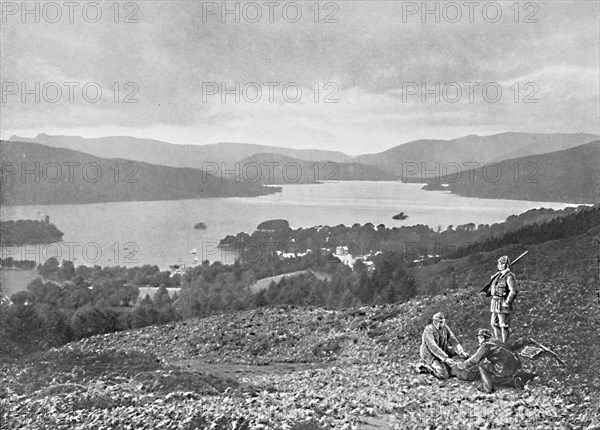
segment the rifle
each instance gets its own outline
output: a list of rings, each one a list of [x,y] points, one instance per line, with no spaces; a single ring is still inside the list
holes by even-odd
[[[567,365],[558,355],[557,353],[551,350],[540,343],[536,341],[532,338],[529,340],[539,347],[545,352],[549,353],[551,355],[556,358],[559,363],[565,366]]]
[[[507,273],[504,271],[497,271],[491,278],[488,284],[485,285],[483,289],[481,289],[480,293],[485,293],[488,298],[491,294],[491,287],[492,283],[496,280],[504,273]],[[511,263],[507,266],[509,267],[516,263],[529,252],[525,251]]]

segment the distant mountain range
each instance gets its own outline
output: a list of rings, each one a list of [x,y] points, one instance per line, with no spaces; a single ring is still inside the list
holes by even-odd
[[[205,145],[178,145],[151,139],[142,139],[125,136],[117,136],[97,138],[86,138],[75,136],[54,136],[39,134],[33,138],[11,137],[10,141],[34,142],[53,147],[71,149],[106,158],[120,158],[173,167],[203,168],[204,163],[218,164],[219,169],[235,170],[237,162],[261,159],[276,162],[286,159],[291,163],[294,159],[309,162],[353,163],[353,167],[339,166],[340,180],[367,180],[385,178],[395,178],[410,182],[427,182],[426,179],[452,172],[459,168],[464,169],[475,165],[532,155],[542,154],[567,149],[600,139],[600,135],[584,133],[571,133],[540,134],[507,132],[488,136],[471,135],[451,140],[420,140],[404,143],[379,153],[361,155],[353,158],[341,152],[310,149],[293,149],[253,144],[225,142]],[[369,165],[370,170],[358,165]],[[308,182],[307,178],[298,182]],[[267,156],[258,154],[272,154]]]
[[[204,145],[179,145],[151,139],[143,139],[125,136],[116,136],[96,138],[85,138],[77,136],[52,136],[45,134],[39,134],[33,138],[25,138],[17,136],[12,136],[9,141],[34,142],[53,147],[69,149],[83,152],[105,158],[120,158],[173,167],[186,167],[198,169],[203,169],[203,163],[224,163],[231,164],[258,153],[273,153],[302,160],[343,162],[352,158],[342,152],[307,149],[294,149],[252,144],[226,142]],[[227,165],[227,170],[235,167]]]
[[[508,132],[489,136],[483,136],[471,135],[452,140],[419,140],[399,145],[383,152],[375,154],[362,155],[354,158],[354,162],[371,165],[406,182],[426,182],[434,177],[452,173],[459,169],[474,168],[486,163],[531,155],[537,155],[567,149],[600,139],[600,135],[583,133],[565,134],[537,134]]]
[[[256,196],[270,194],[281,190],[277,187],[265,187],[259,184],[224,179],[219,176],[210,175],[198,169],[169,167],[124,159],[107,159],[68,149],[56,148],[29,142],[16,142],[0,141],[0,157],[2,164],[2,183],[0,199],[3,205],[17,205],[76,204],[121,201],[170,200],[191,198]]]
[[[354,180],[373,181],[384,181],[397,180],[397,178],[380,170],[375,167],[353,162],[311,161],[302,160],[278,154],[268,153],[258,153],[239,161],[240,171],[246,180],[262,179],[261,183],[270,184],[313,183],[324,181],[350,181]]]
[[[444,190],[470,197],[540,201],[553,201],[596,204],[600,201],[600,139],[577,147],[545,154],[510,159],[488,165],[460,175],[451,175],[433,180],[423,188],[431,190]],[[446,187],[440,186],[447,183]]]
[[[488,136],[471,135],[451,140],[419,140],[402,144],[381,153],[361,155],[353,158],[341,152],[317,150],[301,150],[242,143],[219,143],[207,145],[177,145],[156,140],[119,136],[90,139],[74,136],[50,136],[42,133],[31,139],[13,137],[6,144],[13,159],[22,159],[18,147],[25,144],[14,139],[46,145],[43,150],[36,146],[23,147],[22,152],[34,151],[41,163],[52,159],[58,162],[75,159],[102,160],[105,171],[117,159],[124,163],[134,161],[141,167],[138,176],[144,174],[147,186],[127,184],[118,191],[109,182],[88,191],[88,184],[83,184],[83,189],[75,189],[73,184],[64,183],[64,189],[57,185],[43,185],[49,190],[38,195],[31,184],[15,184],[15,190],[4,192],[15,202],[31,202],[10,204],[41,204],[37,199],[55,203],[128,200],[173,199],[208,196],[249,196],[270,193],[272,189],[260,187],[265,184],[311,183],[326,180],[402,180],[406,182],[430,183],[428,189],[440,188],[438,178],[450,179],[462,170],[472,170],[481,177],[485,163],[500,162],[503,170],[502,178],[495,183],[476,180],[471,183],[464,183],[469,174],[463,172],[460,182],[455,180],[447,190],[467,196],[574,202],[595,202],[593,178],[598,176],[595,145],[576,151],[557,153],[600,140],[600,135],[583,133],[563,134],[538,134],[509,132]],[[523,182],[532,171],[532,163],[539,167],[536,176],[538,183]],[[202,176],[202,166],[210,179],[199,192],[197,178]],[[510,171],[516,161],[521,166],[519,172]],[[16,195],[16,189],[24,192],[22,196]],[[70,196],[63,195],[63,191],[68,189]],[[515,173],[521,182],[515,182]]]

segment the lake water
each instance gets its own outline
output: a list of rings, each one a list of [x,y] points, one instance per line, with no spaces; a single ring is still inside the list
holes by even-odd
[[[62,243],[2,249],[2,258],[28,259],[42,262],[51,256],[72,260],[76,264],[122,265],[131,266],[146,264],[158,265],[162,270],[175,263],[193,264],[194,255],[189,252],[195,247],[198,259],[232,263],[236,255],[216,249],[219,241],[227,235],[242,232],[252,233],[260,222],[271,219],[287,219],[293,228],[358,223],[384,224],[388,227],[419,224],[425,224],[433,228],[470,223],[489,224],[505,220],[508,216],[539,207],[561,209],[572,205],[557,203],[466,198],[444,192],[429,192],[421,190],[422,185],[393,182],[354,181],[316,184],[282,185],[282,193],[252,198],[223,198],[170,201],[124,202],[78,205],[18,206],[1,208],[0,215],[1,220],[18,219],[39,219],[46,215],[64,234]],[[402,211],[410,217],[402,221],[393,220],[392,216]],[[192,226],[201,221],[209,227],[205,230],[194,230]]]

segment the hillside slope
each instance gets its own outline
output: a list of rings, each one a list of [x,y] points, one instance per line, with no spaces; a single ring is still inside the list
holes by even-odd
[[[246,196],[256,196],[278,192],[278,188],[224,180],[196,169],[168,167],[122,159],[107,159],[76,151],[51,147],[35,143],[0,141],[0,158],[3,164],[1,198],[3,205],[79,204],[118,201],[171,200],[193,198]]]
[[[513,158],[547,153],[572,148],[599,139],[598,135],[582,133],[564,134],[538,134],[509,132],[488,136],[482,136],[472,135],[452,140],[418,140],[402,144],[383,152],[375,154],[362,155],[354,158],[355,162],[372,165],[388,173],[400,177],[407,182],[425,182],[433,177],[456,172],[456,166],[463,170],[473,163],[481,164]]]
[[[437,190],[436,184],[447,183],[447,187],[442,189],[464,196],[486,198],[528,200],[537,201],[555,201],[575,203],[598,203],[600,195],[600,140],[565,150],[545,154],[506,160],[476,169],[468,174],[464,172],[459,176],[449,176],[436,179],[433,188]]]
[[[402,304],[334,310],[289,307],[265,308],[94,337],[18,362],[3,364],[3,391],[0,399],[5,427],[25,423],[31,428],[54,428],[68,421],[74,429],[102,425],[113,427],[132,425],[136,428],[190,429],[217,426],[221,428],[311,428],[369,428],[367,422],[382,428],[424,428],[441,426],[454,429],[497,428],[595,428],[598,424],[600,378],[596,365],[600,354],[595,252],[598,238],[590,234],[538,246],[531,254],[555,255],[555,270],[547,277],[539,277],[534,269],[529,277],[519,272],[519,294],[513,320],[514,340],[532,337],[556,350],[567,364],[565,368],[549,357],[533,361],[523,358],[525,369],[538,375],[523,392],[504,389],[491,396],[475,391],[478,384],[451,380],[446,383],[411,373],[406,365],[417,360],[421,331],[434,312],[446,311],[450,325],[467,350],[474,353],[476,328],[488,326],[488,301],[470,289],[491,272],[486,265],[474,265],[472,279],[459,282],[462,288],[429,297],[419,297]],[[498,253],[511,253],[511,249],[499,249]]]

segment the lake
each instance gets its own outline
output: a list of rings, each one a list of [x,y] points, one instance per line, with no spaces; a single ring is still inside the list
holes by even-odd
[[[1,207],[0,220],[19,219],[40,219],[46,215],[64,233],[63,242],[57,244],[2,248],[2,258],[26,259],[41,262],[52,256],[73,261],[77,265],[81,264],[118,265],[132,266],[146,264],[158,265],[162,270],[175,263],[193,264],[194,255],[189,251],[197,249],[197,259],[233,263],[235,254],[217,249],[218,242],[228,234],[234,235],[241,231],[252,233],[260,222],[271,219],[287,219],[293,228],[358,223],[384,224],[389,227],[424,224],[433,228],[470,223],[489,224],[503,221],[509,216],[535,208],[562,209],[572,204],[468,198],[444,192],[430,192],[421,190],[422,185],[396,182],[349,181],[318,184],[282,185],[282,193],[252,198],[223,198],[168,201],[124,202],[78,205],[21,206]],[[410,217],[400,222],[391,218],[402,211]],[[194,225],[200,222],[207,224],[207,230],[193,230]]]

